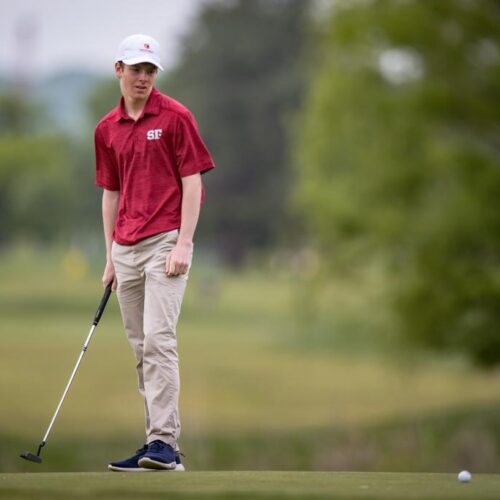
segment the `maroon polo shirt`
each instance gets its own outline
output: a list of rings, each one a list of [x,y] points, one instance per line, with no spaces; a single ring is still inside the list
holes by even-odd
[[[213,161],[199,134],[196,122],[190,111],[177,101],[153,89],[141,116],[136,122],[126,114],[122,97],[120,104],[97,123],[95,134],[96,184],[108,190],[121,192],[118,213],[113,235],[113,240],[122,245],[132,245],[143,239],[162,232],[179,228],[181,223],[182,177],[205,172],[215,167]]]

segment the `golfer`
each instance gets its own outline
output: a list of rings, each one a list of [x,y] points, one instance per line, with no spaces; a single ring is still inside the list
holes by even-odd
[[[199,134],[193,115],[180,103],[158,91],[154,86],[158,70],[162,70],[159,44],[149,36],[137,34],[125,38],[119,46],[115,64],[115,74],[119,80],[122,97],[118,106],[100,120],[95,130],[96,184],[103,188],[102,212],[106,250],[106,264],[102,279],[104,287],[112,281],[117,294],[125,331],[136,358],[139,390],[145,403],[146,444],[128,459],[111,463],[108,468],[115,471],[184,470],[179,455],[178,441],[180,432],[179,401],[179,375],[176,328],[193,254],[193,239],[203,196],[201,175],[214,167],[213,161]]]

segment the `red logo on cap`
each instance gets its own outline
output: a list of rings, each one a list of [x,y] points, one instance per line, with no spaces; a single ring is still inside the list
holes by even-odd
[[[146,43],[144,43],[144,48],[146,49],[150,49],[150,45]]]

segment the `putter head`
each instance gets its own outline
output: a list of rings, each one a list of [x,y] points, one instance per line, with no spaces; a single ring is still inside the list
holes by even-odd
[[[26,460],[37,463],[42,463],[42,461],[41,457],[30,452],[23,452],[25,453],[21,453],[20,457]]]

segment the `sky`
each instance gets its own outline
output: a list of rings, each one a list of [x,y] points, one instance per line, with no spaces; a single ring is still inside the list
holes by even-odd
[[[192,25],[201,6],[209,0],[12,0],[0,0],[0,77],[11,79],[20,74],[30,73],[32,79],[34,74],[40,78],[68,68],[81,68],[100,74],[111,72],[117,47],[122,39],[132,33],[145,33],[157,39],[161,45],[163,66],[167,69],[176,61],[181,37]],[[21,32],[28,34],[21,37]]]

